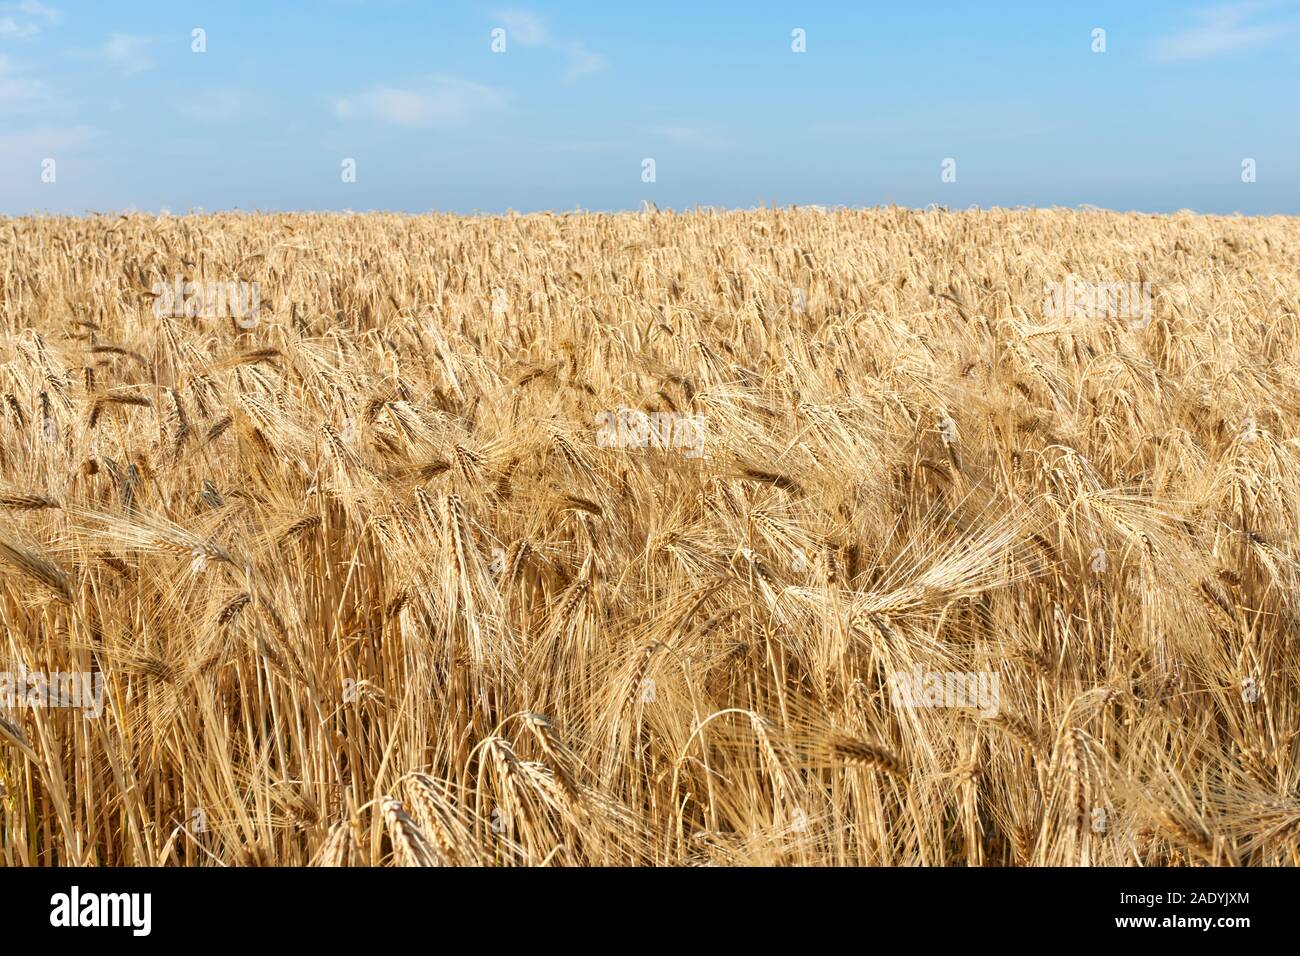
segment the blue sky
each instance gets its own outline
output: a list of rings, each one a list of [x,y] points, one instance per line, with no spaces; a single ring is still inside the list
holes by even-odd
[[[62,0],[0,0],[0,214],[171,209],[520,211],[694,206],[944,204],[950,207],[1084,204],[1151,211],[1300,214],[1300,0],[1228,3],[877,2],[436,2],[364,0],[91,3]],[[194,28],[205,30],[206,53],[192,52]],[[806,31],[806,53],[791,50],[794,29]],[[1256,182],[1242,182],[1242,161],[1255,160]],[[956,160],[956,182],[941,181],[942,163]],[[356,182],[343,182],[342,162],[355,159]],[[495,28],[505,29],[505,52],[491,50]],[[1093,53],[1095,28],[1105,29],[1105,53]],[[645,158],[655,161],[655,182],[642,181]],[[54,182],[41,181],[46,159],[54,159]]]

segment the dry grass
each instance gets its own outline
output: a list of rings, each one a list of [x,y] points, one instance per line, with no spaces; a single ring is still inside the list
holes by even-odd
[[[7,865],[499,864],[1272,865],[1300,863],[1297,529],[1300,525],[1300,223],[1294,220],[1039,211],[772,212],[467,218],[303,215],[3,220],[0,231],[0,670],[101,672],[107,700],[98,721],[66,708],[10,709],[0,723],[0,861]],[[1155,294],[1151,324],[1045,319],[1042,284],[1072,272],[1092,281],[1149,281]],[[149,289],[175,277],[260,283],[262,322],[154,316]],[[704,416],[704,453],[598,446],[596,416],[619,407]],[[999,712],[896,706],[887,677],[913,668],[998,675]]]

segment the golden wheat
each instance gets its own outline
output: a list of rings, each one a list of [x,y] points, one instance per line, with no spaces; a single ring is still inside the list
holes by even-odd
[[[693,865],[1299,864],[1300,678],[1293,647],[1300,616],[1300,221],[1004,209],[958,213],[885,209],[504,216],[299,215],[4,219],[0,226],[0,695],[0,863],[7,865]],[[1073,275],[1094,282],[1150,282],[1149,322],[1047,314],[1044,289]],[[157,284],[258,282],[258,321],[158,309]],[[69,706],[60,675],[97,675],[103,706]],[[198,810],[209,825],[174,838]]]

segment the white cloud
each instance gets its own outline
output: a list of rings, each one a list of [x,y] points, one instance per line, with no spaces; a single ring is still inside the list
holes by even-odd
[[[569,59],[569,65],[565,74],[565,80],[570,81],[605,70],[608,65],[608,59],[601,54],[591,51],[580,41],[573,41],[561,45],[560,48]]]
[[[23,161],[36,157],[58,156],[60,152],[70,151],[88,143],[98,135],[98,130],[93,127],[83,125],[74,127],[43,127],[0,134],[0,155]]]
[[[19,0],[19,2],[8,3],[1,5],[5,10],[12,10],[27,15],[36,17],[52,24],[58,24],[62,19],[62,15],[59,10],[49,7],[37,0]]]
[[[62,15],[58,10],[48,7],[36,0],[20,0],[20,2],[0,3],[0,33],[0,37],[7,38],[28,39],[40,32],[42,24],[52,25],[60,22]]]
[[[187,94],[176,102],[178,111],[184,115],[199,119],[223,121],[270,115],[271,110],[264,92],[231,87],[200,90]]]
[[[117,69],[126,75],[132,75],[148,69],[154,64],[148,54],[148,50],[157,40],[153,37],[120,33],[113,33],[101,49],[103,56]]]
[[[39,32],[39,27],[30,23],[20,23],[12,17],[1,17],[0,22],[0,37],[23,39],[27,39]]]
[[[494,88],[452,77],[438,76],[414,89],[379,87],[364,93],[340,98],[335,105],[335,114],[344,119],[373,119],[405,128],[422,128],[458,122],[476,113],[500,109],[505,105],[506,95]]]
[[[1259,22],[1259,14],[1277,5],[1266,0],[1248,0],[1199,10],[1195,15],[1197,21],[1196,25],[1157,40],[1154,51],[1157,59],[1168,62],[1202,59],[1243,50],[1264,44],[1291,32],[1295,24],[1285,21]]]
[[[16,214],[28,214],[39,209],[72,213],[91,204],[99,164],[90,159],[91,146],[100,135],[100,130],[90,126],[57,127],[47,126],[24,129],[11,129],[6,126],[0,134],[0,209]],[[49,186],[42,183],[46,159],[54,159],[58,186]]]
[[[497,23],[505,28],[507,47],[512,43],[520,46],[552,49],[563,54],[567,61],[564,79],[569,82],[607,69],[608,61],[606,57],[591,50],[581,40],[563,40],[552,38],[542,19],[532,12],[517,8],[512,8],[493,13]]]
[[[623,143],[610,140],[565,140],[557,142],[548,142],[539,144],[538,148],[550,153],[573,154],[590,154],[611,153],[625,148]]]
[[[23,75],[21,71],[8,56],[0,55],[0,112],[30,112],[46,108],[49,104],[49,95],[44,85],[40,80]]]
[[[665,125],[652,128],[649,132],[679,145],[697,148],[714,148],[723,147],[729,144],[728,136],[713,127],[690,125]]]
[[[547,32],[540,18],[529,11],[518,9],[508,9],[494,13],[495,19],[507,32],[507,42],[529,47],[545,45],[548,41]]]

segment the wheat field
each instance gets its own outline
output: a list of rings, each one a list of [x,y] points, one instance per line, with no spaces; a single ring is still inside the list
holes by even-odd
[[[0,710],[0,858],[6,866],[419,865],[1294,865],[1300,862],[1300,574],[1300,220],[1055,210],[878,209],[504,216],[252,214],[5,219],[0,228],[0,670],[17,676],[15,706]],[[1048,309],[1044,289],[1067,278],[1150,288],[1149,321]],[[159,285],[256,282],[258,321],[158,310]],[[30,699],[29,674],[81,674],[103,690],[98,712]],[[970,675],[980,701],[899,695],[899,674],[919,688],[934,675]],[[670,425],[662,438],[626,408]]]

